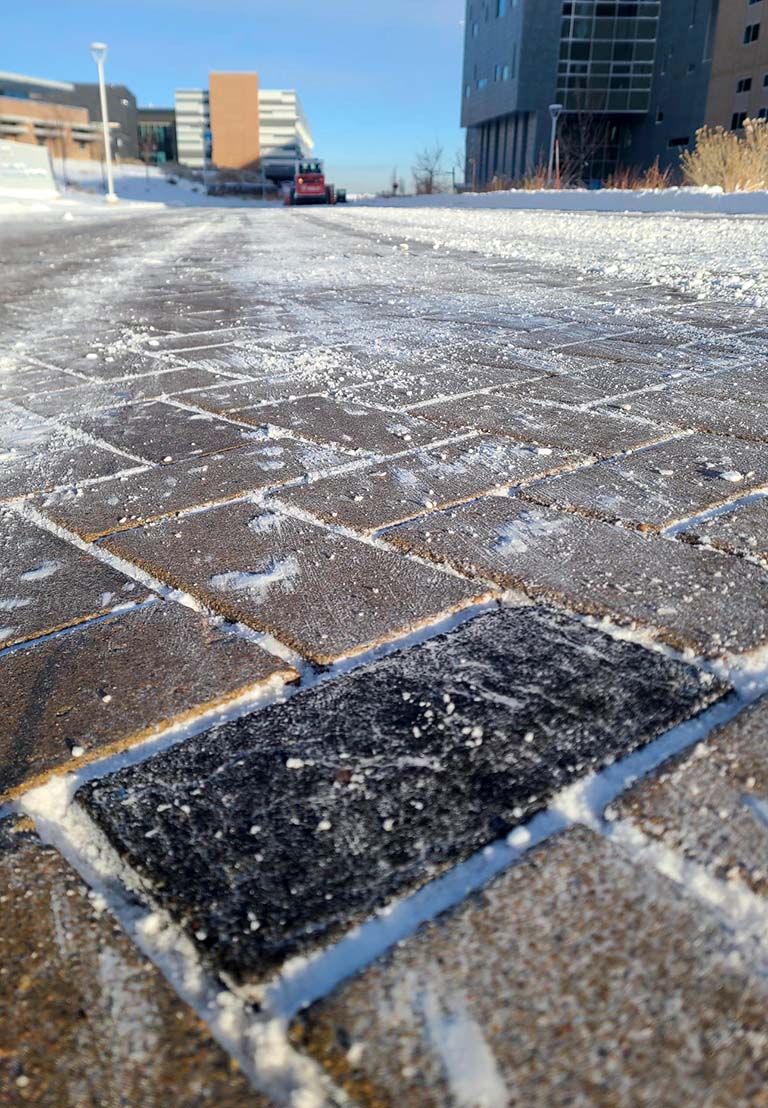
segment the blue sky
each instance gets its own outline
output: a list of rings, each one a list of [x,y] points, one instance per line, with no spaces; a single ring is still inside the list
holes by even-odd
[[[142,104],[170,105],[175,87],[204,87],[209,70],[258,70],[263,87],[297,88],[316,140],[316,153],[324,158],[336,183],[357,190],[372,190],[387,185],[394,167],[408,180],[416,151],[438,142],[444,147],[446,169],[450,169],[464,140],[459,125],[464,0],[130,0],[34,0],[26,4],[10,4],[3,17],[5,47],[0,55],[0,69],[57,79],[94,80],[95,70],[87,48],[91,40],[108,42],[107,80],[128,85]]]

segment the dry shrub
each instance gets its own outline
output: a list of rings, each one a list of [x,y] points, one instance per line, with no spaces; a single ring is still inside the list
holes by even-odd
[[[768,188],[768,120],[747,120],[744,124],[744,136],[719,128],[704,127],[697,132],[695,150],[682,153],[681,164],[686,183],[699,186],[720,186],[725,192],[754,191]]]
[[[517,188],[528,191],[536,191],[548,188],[548,168],[542,162],[527,174],[520,179],[515,183]]]
[[[619,168],[607,178],[604,188],[636,191],[643,190],[662,189],[670,186],[672,179],[672,169],[661,170],[659,166],[659,158],[646,170],[642,172],[635,168]]]
[[[661,170],[659,164],[659,158],[657,157],[653,164],[646,170],[641,179],[643,189],[661,189],[668,188],[672,184],[673,172],[671,167]]]

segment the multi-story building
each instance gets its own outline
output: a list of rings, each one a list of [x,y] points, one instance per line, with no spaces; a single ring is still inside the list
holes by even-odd
[[[209,78],[209,104],[212,139],[212,159],[215,166],[220,169],[255,170],[258,166],[260,155],[259,83],[257,73],[210,73]]]
[[[152,164],[160,164],[177,161],[176,120],[174,108],[150,107],[138,108],[138,141],[140,158]]]
[[[211,162],[211,134],[209,96],[208,90],[194,89],[178,89],[175,95],[176,134],[178,158],[179,163],[193,169],[205,169]]]
[[[722,0],[715,39],[711,78],[706,110],[707,123],[739,131],[746,118],[766,118],[768,114],[768,0]]]
[[[292,174],[296,160],[311,156],[314,144],[307,120],[295,90],[260,90],[256,73],[212,73],[209,77],[209,90],[178,90],[176,94],[176,125],[179,162],[192,168],[216,167],[222,169],[260,170],[269,178],[279,181]]]
[[[564,106],[558,130],[571,171],[587,181],[603,179],[619,165],[648,165],[658,157],[661,167],[677,165],[681,150],[692,145],[696,131],[707,119],[707,97],[723,25],[722,11],[727,8],[730,21],[736,8],[755,11],[768,0],[468,0],[465,39],[462,122],[467,129],[467,179],[479,187],[495,178],[510,179],[524,175],[546,161],[551,132],[550,103]]]
[[[0,136],[18,141],[47,144],[53,157],[99,159],[103,156],[101,114],[98,85],[57,81],[0,71]],[[132,92],[123,85],[107,85],[107,104],[113,153],[118,157],[135,158],[138,154],[138,131],[136,101]]]

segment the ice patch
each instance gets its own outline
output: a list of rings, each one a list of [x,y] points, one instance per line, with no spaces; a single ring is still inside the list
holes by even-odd
[[[32,599],[28,597],[9,597],[0,599],[0,611],[10,612],[20,608],[25,608],[33,603]]]
[[[531,510],[524,512],[514,520],[502,525],[497,529],[496,536],[493,546],[495,551],[504,554],[521,554],[527,551],[530,543],[536,540],[558,532],[562,527],[562,521],[548,519]]]
[[[295,557],[292,555],[281,561],[270,561],[266,569],[256,572],[236,571],[219,574],[210,579],[211,586],[220,592],[244,592],[258,599],[264,599],[273,585],[279,585],[286,591],[290,591],[293,587],[292,583],[299,574],[299,566]]]
[[[53,576],[62,566],[61,562],[54,560],[42,562],[39,566],[24,572],[19,575],[19,580],[24,582],[42,580]]]
[[[431,982],[422,996],[421,1006],[430,1043],[441,1059],[452,1096],[452,1100],[458,1108],[505,1108],[509,1103],[509,1095],[492,1051],[478,1023],[472,1015],[463,996],[440,996]]]

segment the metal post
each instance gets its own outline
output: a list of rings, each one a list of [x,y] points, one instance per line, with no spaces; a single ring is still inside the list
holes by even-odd
[[[118,199],[114,191],[111,144],[104,70],[104,62],[107,52],[107,45],[103,43],[92,43],[91,52],[97,67],[99,82],[99,89],[102,119],[103,137],[107,179],[107,187],[106,202],[115,203]]]
[[[547,187],[551,188],[553,183],[555,148],[558,121],[563,109],[563,105],[559,104],[551,104],[548,109],[552,121],[551,125],[550,146],[548,166]]]

